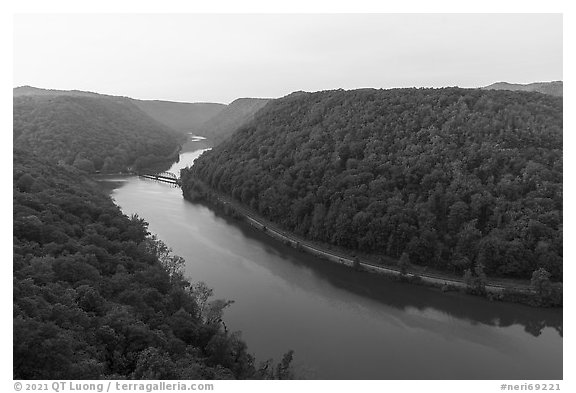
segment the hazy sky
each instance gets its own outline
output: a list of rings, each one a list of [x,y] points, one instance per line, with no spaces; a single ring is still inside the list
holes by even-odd
[[[519,83],[562,80],[562,14],[317,14],[299,15],[131,14],[19,14],[14,17],[14,86],[29,85],[46,88],[86,90],[145,99],[159,99],[194,102],[229,102],[240,97],[279,97],[298,90],[313,91],[329,89],[371,87],[380,88],[422,86],[440,87],[445,86],[477,87],[500,81]]]

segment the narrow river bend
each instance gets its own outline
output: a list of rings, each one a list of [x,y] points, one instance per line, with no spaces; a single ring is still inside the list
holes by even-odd
[[[213,288],[216,297],[236,301],[224,314],[228,330],[241,331],[250,351],[260,360],[278,359],[291,348],[295,351],[294,366],[299,378],[330,379],[562,379],[562,310],[538,309],[514,304],[494,303],[479,298],[387,281],[383,278],[360,272],[304,254],[273,240],[245,224],[223,217],[206,206],[185,201],[180,189],[170,185],[134,177],[111,177],[102,183],[125,214],[136,213],[150,223],[148,228],[186,260],[186,275],[192,281],[203,281]],[[169,171],[178,173],[180,168],[191,164],[204,150],[185,152]]]

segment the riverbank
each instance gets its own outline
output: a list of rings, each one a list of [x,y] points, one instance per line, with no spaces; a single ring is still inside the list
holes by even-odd
[[[235,300],[222,317],[230,331],[240,331],[250,350],[258,361],[281,360],[280,355],[290,349],[295,350],[294,365],[298,377],[313,379],[448,379],[457,376],[464,379],[562,378],[562,309],[535,308],[509,302],[491,302],[482,297],[465,295],[457,291],[443,293],[439,288],[407,284],[376,274],[357,272],[347,266],[323,260],[289,246],[242,220],[238,220],[207,203],[191,203],[183,198],[181,189],[132,176],[115,178],[116,189],[109,194],[127,216],[135,214],[149,223],[149,230],[187,261],[183,273],[193,282],[201,280],[214,290],[214,299]],[[179,168],[192,166],[202,151],[181,154],[180,162],[168,170],[179,174]]]
[[[304,239],[280,228],[253,211],[235,201],[231,198],[212,189],[199,179],[187,179],[182,188],[184,198],[191,201],[204,201],[221,210],[227,215],[242,220],[265,233],[270,237],[285,244],[328,261],[344,265],[356,270],[385,276],[391,279],[408,283],[436,287],[445,292],[456,291],[485,297],[489,300],[511,302],[540,307],[553,307],[562,306],[562,283],[553,284],[553,295],[545,299],[531,286],[529,281],[521,282],[520,281],[487,279],[481,282],[471,283],[461,278],[436,272],[432,273],[419,270],[415,267],[403,268],[390,264],[378,263],[373,260],[378,256],[368,255],[360,256],[340,249],[336,250],[326,245]],[[379,261],[394,262],[391,258],[378,257]]]

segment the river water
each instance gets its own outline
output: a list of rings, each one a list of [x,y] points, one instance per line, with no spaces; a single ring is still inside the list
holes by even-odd
[[[204,281],[214,289],[215,297],[235,301],[225,312],[225,322],[229,330],[241,331],[250,351],[260,360],[273,359],[277,361],[290,349],[295,350],[294,365],[298,378],[317,379],[486,379],[525,380],[562,379],[562,311],[532,308],[516,304],[494,303],[480,298],[454,293],[442,293],[434,289],[393,282],[304,254],[273,240],[245,224],[225,217],[208,207],[184,200],[180,189],[170,185],[134,177],[112,177],[103,182],[118,206],[128,215],[136,213],[149,223],[149,229],[186,260],[186,275],[192,281]],[[184,152],[170,171],[178,174],[180,168],[190,165],[204,150]]]

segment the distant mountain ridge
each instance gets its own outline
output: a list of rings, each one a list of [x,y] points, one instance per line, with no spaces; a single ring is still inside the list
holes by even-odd
[[[199,127],[198,134],[207,138],[213,145],[217,145],[229,137],[239,128],[247,123],[254,118],[255,113],[265,106],[271,100],[260,98],[239,98],[231,103],[218,114]]]
[[[483,90],[500,90],[523,91],[532,91],[550,95],[562,97],[563,95],[563,81],[553,81],[551,82],[538,82],[526,84],[514,84],[506,82],[500,82],[494,83],[488,86],[482,87]]]
[[[21,86],[13,89],[13,97],[32,95],[59,95],[82,96],[104,96],[112,98],[126,98],[128,97],[114,96],[106,95],[93,92],[76,90],[66,90],[46,89],[38,88],[31,86]]]
[[[181,133],[195,133],[198,127],[222,111],[226,106],[225,104],[215,103],[194,103],[178,102],[155,100],[142,100],[121,96],[115,96],[85,91],[75,90],[65,90],[43,89],[30,86],[21,86],[13,89],[13,97],[37,95],[47,96],[46,95],[58,96],[62,95],[71,96],[104,97],[118,101],[130,101],[155,120]]]
[[[185,103],[166,101],[152,100],[154,101],[132,99],[134,104],[156,120],[167,125],[180,132],[197,134],[201,125],[208,121],[226,108],[226,104],[212,103]]]

